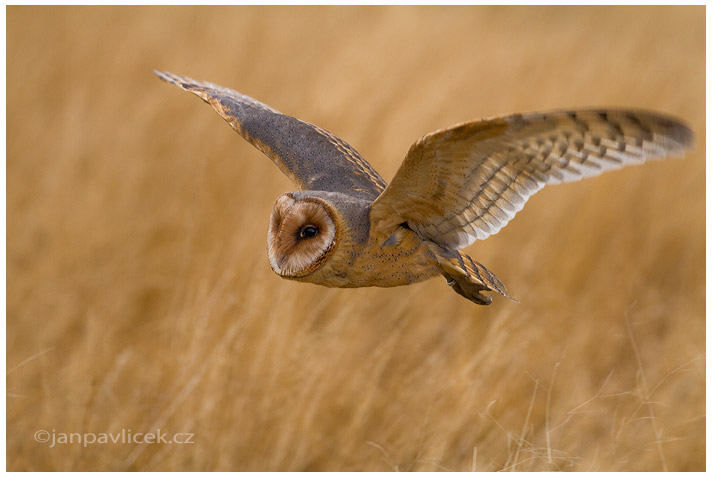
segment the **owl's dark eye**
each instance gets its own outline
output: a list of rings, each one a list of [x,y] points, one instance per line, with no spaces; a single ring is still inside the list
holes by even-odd
[[[312,225],[308,225],[304,227],[303,227],[300,232],[300,237],[305,238],[311,238],[315,237],[318,233],[318,229],[314,226]]]

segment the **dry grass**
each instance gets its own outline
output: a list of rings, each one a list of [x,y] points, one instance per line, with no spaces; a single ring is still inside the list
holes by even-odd
[[[7,7],[7,464],[9,470],[697,470],[705,469],[705,106],[705,6],[676,8],[57,8]],[[399,289],[333,290],[281,280],[269,270],[265,247],[268,214],[275,198],[292,187],[272,164],[230,130],[206,105],[152,77],[154,67],[230,86],[344,137],[390,179],[412,141],[426,132],[464,120],[508,112],[591,105],[620,105],[665,111],[689,120],[698,134],[697,152],[682,159],[651,164],[540,192],[503,232],[467,250],[504,280],[521,305],[497,298],[491,307],[478,307],[451,292],[441,279]],[[70,432],[149,432],[195,433],[194,444],[48,445],[33,440],[36,429]]]

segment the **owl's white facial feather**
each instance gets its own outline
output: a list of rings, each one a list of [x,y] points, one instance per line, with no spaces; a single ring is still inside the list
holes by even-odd
[[[321,266],[332,251],[335,245],[336,227],[323,201],[319,199],[305,199],[297,201],[288,193],[279,197],[275,203],[271,215],[268,236],[268,254],[271,267],[276,273],[285,278],[296,278],[303,277],[313,272]]]

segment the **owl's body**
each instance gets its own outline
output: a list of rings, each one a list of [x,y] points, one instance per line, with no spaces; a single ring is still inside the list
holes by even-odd
[[[298,191],[285,194],[277,200],[275,207],[283,209],[312,201],[318,201],[330,215],[340,233],[334,238],[335,245],[329,260],[312,272],[307,270],[291,275],[282,275],[288,279],[313,283],[324,286],[347,288],[371,286],[390,287],[412,284],[440,275],[437,259],[433,251],[435,244],[420,237],[407,227],[399,226],[391,232],[371,231],[369,213],[371,202],[340,193],[316,191]],[[282,268],[272,260],[272,267],[279,275]],[[317,222],[313,217],[299,222]],[[276,258],[278,246],[269,257]],[[274,231],[270,231],[270,237],[274,237]]]
[[[223,87],[156,71],[159,78],[192,92],[207,102],[242,136],[271,159],[301,190],[280,195],[273,208],[268,231],[268,254],[271,268],[283,278],[332,287],[390,287],[412,284],[440,275],[459,294],[478,304],[489,304],[492,298],[480,292],[493,291],[508,297],[504,286],[489,270],[458,250],[498,232],[523,206],[527,199],[545,185],[572,181],[631,164],[680,154],[693,145],[694,135],[684,123],[657,113],[626,110],[585,110],[515,115],[464,123],[426,135],[413,144],[390,185],[349,144],[321,128],[283,114],[251,98]]]

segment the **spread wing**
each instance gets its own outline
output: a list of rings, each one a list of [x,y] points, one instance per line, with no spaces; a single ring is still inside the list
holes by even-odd
[[[153,70],[158,77],[198,96],[213,107],[232,127],[236,132],[271,159],[300,189],[339,192],[365,199],[373,200],[384,190],[386,183],[370,164],[364,160],[356,150],[336,136],[314,125],[280,113],[272,108],[238,92],[206,82],[199,82],[191,79]]]
[[[680,154],[693,145],[694,135],[688,126],[675,119],[651,112],[619,110],[581,110],[506,116],[498,118],[470,122],[428,134],[413,144],[392,181],[371,207],[371,219],[373,227],[386,228],[406,222],[411,229],[445,247],[459,249],[498,232],[524,205],[527,199],[546,185],[573,181],[629,165]]]

